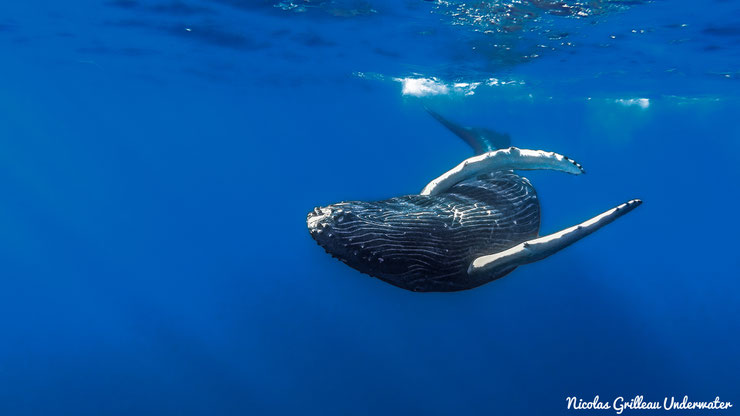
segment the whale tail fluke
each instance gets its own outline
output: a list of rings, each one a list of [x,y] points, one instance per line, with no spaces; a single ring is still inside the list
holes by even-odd
[[[425,110],[435,119],[472,147],[476,155],[492,151],[509,147],[511,144],[510,136],[505,133],[501,133],[487,128],[471,127],[464,127],[447,119],[438,113],[425,106]]]

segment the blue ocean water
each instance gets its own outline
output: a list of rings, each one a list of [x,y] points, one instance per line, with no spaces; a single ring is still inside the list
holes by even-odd
[[[616,414],[612,411],[567,410],[566,397],[662,401],[664,397],[733,401],[734,408],[710,414],[740,414],[738,194],[740,171],[740,3],[733,1],[657,1],[187,0],[80,0],[70,3],[34,0],[0,3],[0,190],[0,334],[0,415],[297,415],[477,415]],[[373,200],[417,192],[430,180],[472,154],[469,148],[425,113],[424,104],[461,123],[509,132],[514,146],[557,151],[581,161],[589,173],[578,177],[549,172],[526,172],[541,197],[543,234],[575,224],[633,197],[645,200],[637,210],[562,252],[474,290],[454,293],[411,293],[362,274],[327,256],[308,234],[304,219],[314,206],[355,199]],[[626,410],[624,414],[651,414],[658,411]]]

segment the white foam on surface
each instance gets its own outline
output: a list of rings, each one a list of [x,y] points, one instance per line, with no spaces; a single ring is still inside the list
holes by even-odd
[[[634,106],[638,107],[642,109],[646,109],[650,107],[650,102],[649,98],[632,98],[628,99],[616,99],[615,102],[624,106],[630,107]]]

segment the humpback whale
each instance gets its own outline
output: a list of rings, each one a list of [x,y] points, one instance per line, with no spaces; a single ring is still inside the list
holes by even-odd
[[[528,180],[513,171],[545,169],[577,175],[585,173],[583,167],[572,159],[557,153],[511,147],[496,149],[487,137],[467,135],[477,155],[465,160],[426,185],[419,194],[401,196],[375,202],[349,201],[316,208],[307,215],[307,226],[312,237],[329,254],[357,270],[404,289],[422,292],[447,292],[471,289],[502,277],[521,265],[544,259],[606,225],[640,205],[639,199],[630,200],[579,224],[545,236],[539,236],[540,220],[540,205],[534,188]],[[428,110],[438,121],[444,118]]]

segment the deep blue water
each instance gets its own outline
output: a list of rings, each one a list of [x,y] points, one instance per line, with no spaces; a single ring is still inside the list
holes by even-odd
[[[709,402],[718,396],[735,407],[710,414],[740,414],[738,203],[740,168],[740,5],[737,1],[450,2],[417,1],[131,0],[58,2],[35,0],[0,3],[0,268],[0,415],[247,415],[476,415],[615,414],[566,410],[566,396],[660,400],[671,395]],[[553,150],[576,158],[589,173],[578,177],[551,172],[527,172],[542,201],[542,233],[557,231],[637,196],[645,201],[637,210],[566,250],[477,289],[455,293],[411,293],[361,274],[326,255],[306,231],[305,216],[314,206],[354,199],[378,199],[417,192],[430,180],[472,154],[467,147],[424,112],[423,103],[461,123],[507,131],[518,147]]]

